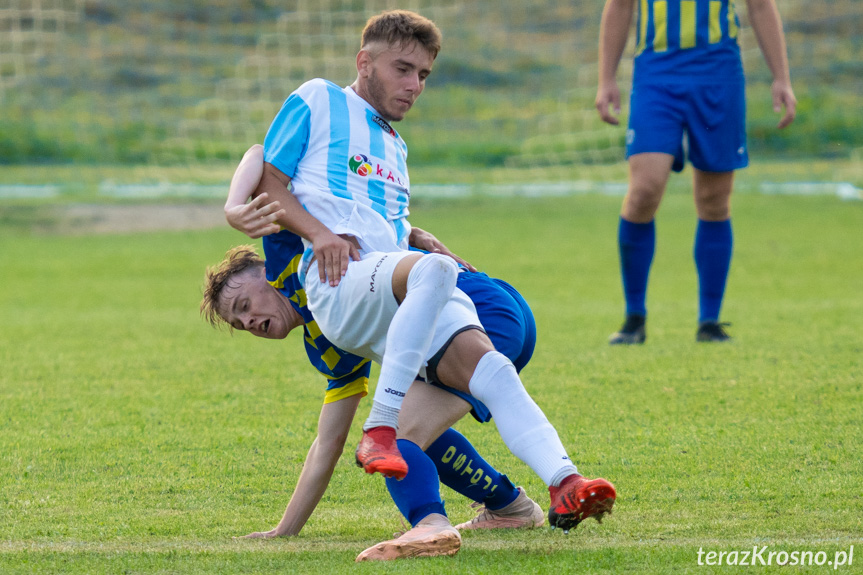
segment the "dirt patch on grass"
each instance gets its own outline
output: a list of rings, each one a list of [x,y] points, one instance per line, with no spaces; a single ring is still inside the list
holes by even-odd
[[[8,207],[0,209],[0,222],[19,229],[26,229],[38,234],[61,235],[113,234],[158,231],[209,229],[226,225],[222,205],[213,204],[141,205],[108,205],[86,204]]]

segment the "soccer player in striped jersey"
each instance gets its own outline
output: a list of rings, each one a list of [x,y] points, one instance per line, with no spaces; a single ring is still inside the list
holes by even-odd
[[[389,11],[370,19],[362,34],[362,46],[356,58],[357,80],[344,89],[324,79],[309,80],[290,95],[272,123],[264,142],[266,165],[259,189],[280,202],[285,211],[278,222],[304,239],[306,249],[298,271],[302,282],[315,266],[321,284],[310,280],[305,288],[309,306],[326,336],[343,349],[380,361],[382,371],[357,455],[366,471],[399,477],[407,471],[394,442],[400,404],[433,344],[434,327],[440,321],[460,330],[470,321],[453,303],[457,269],[453,261],[438,254],[416,256],[407,253],[412,231],[407,221],[409,193],[406,144],[390,123],[401,120],[421,93],[440,47],[440,33],[434,23],[410,11]],[[393,302],[383,299],[379,286],[394,274],[406,285],[395,309],[385,309]],[[354,273],[347,275],[349,258],[354,260]]]
[[[627,316],[620,330],[609,337],[609,344],[641,344],[646,340],[646,295],[649,273],[655,249],[655,217],[671,171],[681,171],[687,157],[692,165],[694,198],[698,218],[693,253],[699,281],[699,313],[696,341],[719,342],[731,339],[719,320],[733,249],[730,203],[734,171],[748,165],[745,125],[744,75],[738,42],[739,25],[734,0],[607,0],[602,17],[599,48],[599,83],[595,104],[603,121],[617,125],[621,97],[615,75],[626,44],[630,25],[636,12],[636,43],[626,151],[629,167],[629,186],[620,214],[618,236],[621,272]],[[774,0],[746,0],[750,22],[773,78],[772,93],[774,111],[783,113],[777,127],[783,129],[794,120],[796,103],[791,84],[781,20]]]
[[[319,421],[319,434],[280,526],[267,533],[252,533],[253,538],[297,534],[321,497],[341,451],[358,402],[367,393],[370,361],[337,348],[321,332],[307,306],[304,284],[298,274],[304,248],[299,237],[271,223],[278,205],[265,203],[265,193],[247,203],[263,172],[263,152],[261,146],[254,146],[245,155],[232,180],[226,210],[234,227],[253,237],[262,237],[267,263],[263,266],[251,248],[233,250],[216,272],[209,272],[202,309],[213,323],[222,320],[261,337],[285,337],[285,328],[278,327],[279,318],[299,313],[299,318],[280,323],[303,325],[305,348],[313,366],[329,380],[324,407]],[[397,540],[382,542],[361,554],[361,559],[393,558],[418,553],[428,555],[455,552],[458,541],[447,519],[436,487],[438,473],[447,485],[468,497],[483,502],[484,508],[473,520],[457,526],[458,529],[537,527],[542,521],[538,506],[484,460],[463,436],[446,427],[470,410],[481,423],[490,420],[490,409],[471,395],[449,388],[432,379],[412,384],[401,415],[398,447],[409,461],[408,472],[402,481],[386,480],[395,503],[414,527]],[[462,267],[456,283],[476,306],[478,318],[496,349],[508,358],[519,372],[531,357],[535,341],[535,326],[530,308],[516,290],[502,281]],[[559,510],[550,512],[550,523],[567,528],[594,515],[598,520],[610,506],[606,499],[588,498],[574,522],[561,522]],[[430,248],[450,253],[430,234],[413,227],[412,235],[421,232],[422,243]],[[247,266],[258,272],[242,293],[236,290]],[[610,487],[604,479],[586,483],[588,486]],[[288,305],[295,310],[276,314],[271,311]],[[608,496],[608,490],[599,490],[599,497]]]
[[[372,406],[356,456],[367,472],[402,478],[409,469],[397,446],[396,433],[402,401],[418,373],[471,396],[487,406],[507,447],[544,480],[551,494],[550,524],[567,530],[584,518],[610,509],[616,493],[606,480],[587,480],[577,472],[551,423],[526,391],[511,361],[497,350],[483,330],[472,301],[457,287],[458,269],[454,260],[441,253],[419,254],[405,250],[410,245],[421,248],[422,235],[413,233],[406,218],[409,183],[406,164],[407,148],[391,124],[402,119],[423,90],[440,47],[440,33],[434,23],[410,11],[390,11],[371,18],[363,31],[361,48],[356,57],[357,78],[351,86],[340,88],[320,79],[307,82],[286,100],[264,139],[264,171],[256,191],[279,203],[280,209],[272,213],[275,222],[303,238],[306,249],[297,266],[307,305],[323,335],[339,348],[382,364]],[[289,317],[271,316],[263,329],[290,330]],[[236,206],[229,203],[225,205],[228,216]]]

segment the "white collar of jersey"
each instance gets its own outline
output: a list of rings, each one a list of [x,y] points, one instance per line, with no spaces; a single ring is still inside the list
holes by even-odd
[[[352,86],[348,86],[343,90],[347,93],[348,97],[362,103],[362,106],[374,114],[372,120],[386,132],[390,134],[392,137],[397,138],[398,134],[388,121],[386,121],[372,105],[358,94],[357,94]]]

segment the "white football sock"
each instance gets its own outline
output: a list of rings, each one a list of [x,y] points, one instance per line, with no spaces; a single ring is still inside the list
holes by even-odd
[[[379,403],[394,410],[395,415],[392,427],[396,427],[398,415],[405,394],[423,366],[433,339],[435,327],[441,311],[452,295],[456,285],[458,267],[451,258],[437,254],[426,254],[415,263],[408,276],[406,295],[395,314],[387,332],[387,340],[381,367],[380,375],[375,391],[372,412],[376,418],[384,417],[392,420],[392,411],[388,415],[382,410],[376,410],[375,405]]]
[[[495,350],[485,354],[479,362],[469,383],[470,392],[488,407],[494,419],[501,437],[511,452],[529,466],[549,486],[559,479],[578,471],[567,455],[556,431],[543,413],[526,391],[512,363],[503,355]]]
[[[398,420],[400,410],[382,404],[378,402],[373,402],[369,415],[363,426],[363,432],[375,427],[384,426],[398,429]]]

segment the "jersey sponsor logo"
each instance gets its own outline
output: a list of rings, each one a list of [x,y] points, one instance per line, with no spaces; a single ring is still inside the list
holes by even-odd
[[[349,167],[353,173],[357,174],[363,177],[368,176],[372,171],[372,167],[367,156],[360,154],[355,154],[349,161]]]
[[[389,388],[386,388],[384,391],[389,394],[396,395],[394,396],[401,397],[405,397],[405,393],[400,391]]]
[[[375,115],[371,119],[374,123],[382,128],[382,129],[393,137],[396,137],[396,131],[391,127],[389,123],[379,116]]]
[[[376,276],[379,269],[388,256],[384,255],[376,264],[370,277],[370,292],[375,292],[375,286]]]
[[[363,154],[354,154],[349,161],[349,167],[352,172],[362,177],[367,177],[372,176],[384,180],[392,182],[403,188],[405,187],[400,176],[379,163],[372,164],[367,156]]]

